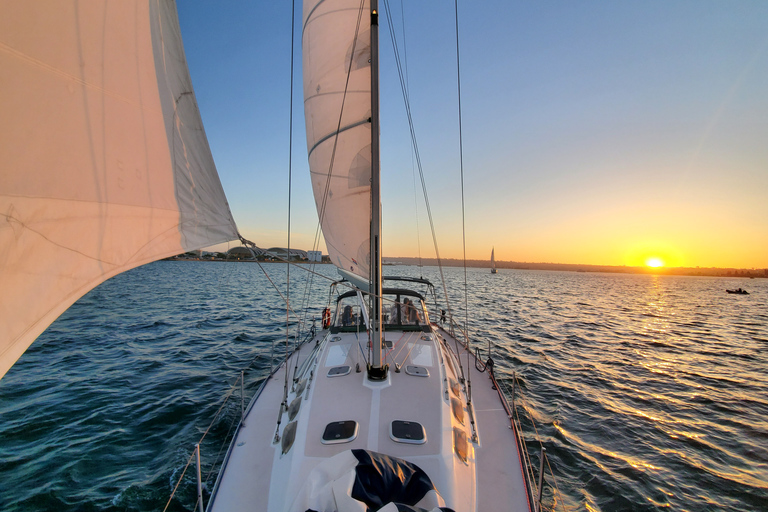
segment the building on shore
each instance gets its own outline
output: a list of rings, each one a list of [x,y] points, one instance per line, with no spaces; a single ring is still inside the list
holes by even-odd
[[[289,257],[289,253],[287,248],[274,247],[265,250],[266,255],[270,255],[279,259],[288,260],[307,260],[308,256],[307,251],[302,250],[298,249],[290,249],[290,259]]]

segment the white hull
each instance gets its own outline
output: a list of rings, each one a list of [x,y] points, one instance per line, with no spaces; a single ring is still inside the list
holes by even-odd
[[[487,372],[481,373],[475,367],[475,358],[459,346],[466,374],[471,377],[472,404],[467,406],[467,386],[459,384],[461,374],[454,351],[455,341],[447,332],[433,324],[432,331],[386,332],[386,339],[394,342],[387,359],[393,367],[386,381],[377,383],[368,381],[356,333],[331,333],[323,331],[313,340],[299,348],[263,385],[248,408],[245,420],[234,437],[209,504],[210,511],[305,511],[312,502],[312,494],[318,494],[323,478],[314,469],[328,458],[351,449],[365,449],[396,457],[416,464],[428,474],[446,506],[458,511],[532,510],[517,438],[502,400]],[[307,379],[296,420],[296,441],[284,455],[280,443],[274,442],[284,385],[286,366],[292,377],[298,359],[298,382]],[[426,433],[426,443],[396,442],[391,436],[390,427],[394,419],[421,423]],[[327,424],[351,419],[357,423],[357,435],[352,441],[335,444],[323,444],[322,438]],[[454,431],[463,432],[469,440],[467,462],[463,461],[456,452]],[[350,374],[328,377],[329,369],[349,365]],[[428,370],[429,377],[416,376],[406,372],[408,365]],[[287,412],[282,411],[280,430],[281,439],[289,421]],[[452,412],[451,399],[459,399],[461,411],[458,416]],[[288,395],[288,405],[297,397],[298,385]],[[471,417],[476,423],[477,439],[472,441]],[[346,510],[337,498],[336,510]],[[394,372],[393,360],[402,369]],[[358,363],[362,371],[354,371]]]

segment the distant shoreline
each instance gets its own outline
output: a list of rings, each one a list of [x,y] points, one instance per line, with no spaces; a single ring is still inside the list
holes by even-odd
[[[496,261],[497,269],[562,271],[577,272],[665,275],[714,277],[733,278],[768,278],[768,269],[749,269],[702,267],[663,267],[659,268],[620,266],[576,264],[548,263],[531,263],[504,261]],[[405,258],[383,258],[385,265],[399,265],[416,266],[420,264],[426,266],[437,266],[437,260],[433,258],[420,259],[407,257]],[[202,258],[184,255],[181,255],[165,259],[169,261],[208,261],[254,263],[258,261],[249,259]],[[490,263],[485,260],[467,260],[466,266],[472,268],[490,268]],[[444,259],[441,264],[448,267],[464,267],[463,261],[455,259]],[[258,260],[261,263],[283,263],[275,260]],[[309,263],[306,261],[299,261],[296,263]],[[315,264],[331,264],[325,262]]]
[[[537,270],[609,273],[668,275],[719,277],[768,278],[768,269],[749,269],[702,267],[667,267],[655,268],[645,267],[575,264],[549,263],[532,263],[505,261],[496,261],[496,269]],[[406,265],[415,265],[419,264],[418,258],[383,258],[389,263],[398,263]],[[477,268],[491,268],[488,260],[467,260],[466,267]],[[443,266],[463,266],[463,261],[455,259],[447,259],[442,261]],[[435,259],[423,259],[422,264],[430,266],[438,265]]]

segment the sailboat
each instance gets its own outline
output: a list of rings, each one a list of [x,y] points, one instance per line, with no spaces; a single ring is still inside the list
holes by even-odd
[[[378,0],[305,0],[302,33],[307,148],[316,203],[329,254],[340,274],[329,324],[289,354],[265,380],[243,414],[207,505],[207,510],[326,511],[396,510],[529,511],[538,509],[533,473],[515,415],[495,378],[492,360],[480,361],[452,318],[436,323],[426,305],[433,284],[421,278],[388,278],[382,275],[379,170],[378,55]],[[87,291],[117,273],[168,256],[232,240],[248,242],[239,234],[213,163],[187,69],[174,2],[162,0],[132,3],[49,4],[43,17],[32,2],[14,2],[4,14],[0,56],[3,71],[0,158],[5,170],[0,179],[0,264],[1,302],[0,377],[57,316]]]
[[[497,271],[495,263],[494,248],[492,248],[491,257],[490,256],[491,268],[491,273],[496,275]]]
[[[331,259],[338,268],[348,288],[337,293],[331,325],[289,356],[258,390],[234,438],[210,498],[209,511],[256,509],[296,511],[315,510],[432,510],[488,511],[493,510],[532,511],[534,501],[519,433],[510,422],[510,412],[491,371],[477,371],[484,366],[451,331],[431,320],[424,296],[415,286],[433,290],[431,283],[421,279],[387,279],[381,272],[378,119],[378,1],[306,0],[302,25],[305,113],[309,161],[318,212]]]

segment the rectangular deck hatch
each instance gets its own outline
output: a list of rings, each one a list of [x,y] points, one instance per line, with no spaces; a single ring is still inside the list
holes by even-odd
[[[422,444],[426,443],[426,435],[423,426],[419,423],[410,421],[398,420],[393,420],[390,425],[390,436],[392,440],[402,443],[417,444]]]
[[[350,366],[346,365],[342,366],[338,366],[330,368],[327,374],[328,377],[334,377],[343,376],[349,374],[351,370]]]
[[[358,429],[358,425],[356,421],[350,420],[342,421],[329,423],[325,428],[321,442],[324,444],[334,444],[351,442],[357,437]]]
[[[428,377],[429,373],[428,369],[420,366],[408,365],[405,370],[406,374],[413,376],[424,377]]]

